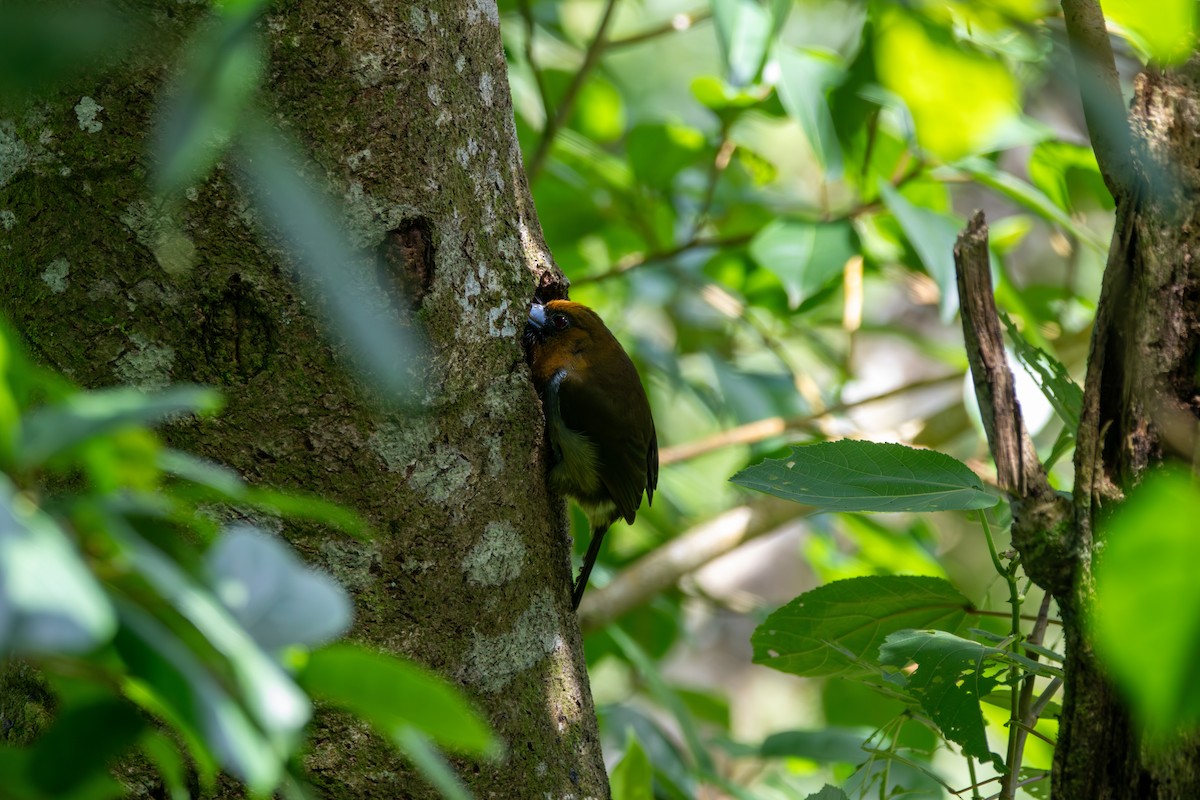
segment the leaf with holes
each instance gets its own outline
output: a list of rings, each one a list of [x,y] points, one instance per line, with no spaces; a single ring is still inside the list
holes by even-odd
[[[770,615],[753,634],[754,662],[787,672],[808,677],[852,677],[868,675],[876,671],[878,650],[889,635],[897,631],[915,628],[934,628],[956,632],[963,628],[970,602],[947,581],[938,578],[907,576],[870,576],[833,582],[801,595]]]

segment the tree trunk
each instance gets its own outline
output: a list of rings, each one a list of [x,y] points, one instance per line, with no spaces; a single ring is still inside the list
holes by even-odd
[[[313,525],[276,525],[306,556],[338,577],[356,595],[355,639],[411,657],[456,680],[482,707],[506,748],[503,760],[459,769],[477,797],[606,797],[608,790],[577,621],[570,609],[569,553],[561,506],[545,490],[542,416],[518,340],[536,278],[554,274],[523,175],[494,0],[311,0],[277,5],[261,24],[269,48],[267,89],[261,101],[272,122],[294,139],[313,161],[306,180],[344,202],[345,223],[356,245],[382,253],[380,277],[416,294],[433,353],[421,389],[431,401],[420,414],[381,414],[347,372],[335,340],[320,328],[227,168],[220,165],[175,213],[158,208],[148,193],[146,139],[159,90],[173,68],[177,47],[136,53],[107,76],[84,78],[0,126],[0,305],[38,357],[87,387],[126,383],[150,389],[190,381],[219,386],[229,402],[218,419],[170,428],[170,443],[230,465],[251,481],[318,494],[357,509],[380,535],[366,545]],[[322,714],[315,724],[306,761],[323,796],[341,798],[434,796],[388,745],[345,716]],[[156,36],[178,44],[204,18],[192,4],[152,3]]]
[[[1094,330],[1076,458],[1074,552],[1077,556],[1073,588],[1059,596],[1067,637],[1065,699],[1053,778],[1056,799],[1145,800],[1200,797],[1200,738],[1188,735],[1166,752],[1144,750],[1122,699],[1104,675],[1084,634],[1084,616],[1092,601],[1093,556],[1103,545],[1102,519],[1147,470],[1166,459],[1194,463],[1199,396],[1195,362],[1200,351],[1200,62],[1194,61],[1174,71],[1145,73],[1138,80],[1131,115],[1138,187],[1118,204],[1117,220]]]

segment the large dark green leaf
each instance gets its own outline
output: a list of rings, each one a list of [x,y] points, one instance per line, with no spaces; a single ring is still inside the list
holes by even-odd
[[[971,603],[946,580],[927,577],[895,576],[872,576],[833,582],[801,595],[771,614],[755,631],[751,641],[754,651],[754,662],[779,670],[809,677],[862,676],[876,671],[878,650],[888,635],[896,631],[915,628],[933,628],[953,632],[962,629]]]
[[[1007,652],[942,631],[930,630],[906,630],[889,635],[880,649],[880,663],[900,669],[916,662],[917,670],[900,674],[906,690],[915,697],[948,739],[959,744],[966,755],[983,760],[991,760],[1000,768],[1003,761],[989,749],[980,701],[1000,683],[1008,667],[994,658]]]
[[[779,497],[833,511],[902,511],[921,512],[955,510],[976,510],[996,506],[997,498],[986,491],[980,479],[967,467],[953,458],[935,451],[915,449],[896,444],[841,440],[793,447],[789,457],[778,459],[768,459],[733,476],[734,483]]]
[[[107,775],[109,762],[133,744],[145,726],[144,718],[130,704],[114,699],[103,699],[66,708],[50,728],[39,739],[33,751],[30,764],[30,773],[35,783],[50,795],[59,797],[72,796],[78,787]]]

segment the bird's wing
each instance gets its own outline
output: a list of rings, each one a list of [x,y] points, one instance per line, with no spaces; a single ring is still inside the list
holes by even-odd
[[[648,403],[634,371],[632,380],[636,390],[615,393],[604,386],[588,386],[569,377],[560,384],[560,408],[567,427],[586,436],[596,447],[599,463],[600,478],[621,516],[628,522],[632,522],[640,505],[643,490],[652,487],[657,477],[657,446]],[[647,473],[653,460],[653,478]]]

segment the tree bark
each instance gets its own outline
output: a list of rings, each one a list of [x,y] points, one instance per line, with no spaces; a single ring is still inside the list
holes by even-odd
[[[1200,797],[1200,736],[1184,736],[1165,751],[1147,751],[1140,742],[1123,700],[1105,676],[1084,634],[1084,616],[1092,603],[1092,560],[1103,544],[1103,518],[1147,470],[1168,459],[1193,464],[1200,399],[1195,373],[1200,336],[1200,61],[1166,72],[1148,71],[1138,78],[1131,114],[1137,188],[1120,202],[1094,330],[1076,455],[1075,528],[1076,578],[1070,593],[1060,598],[1067,636],[1065,698],[1053,778],[1054,797],[1143,800]]]
[[[271,120],[312,158],[305,178],[344,203],[344,222],[357,246],[380,253],[379,283],[403,286],[414,297],[433,352],[420,386],[429,403],[419,413],[383,413],[346,370],[335,335],[322,330],[301,294],[227,165],[220,165],[175,213],[158,207],[148,193],[146,140],[159,90],[174,67],[175,48],[141,51],[103,77],[89,75],[0,126],[0,306],[39,358],[87,387],[126,383],[149,389],[191,381],[219,386],[229,402],[218,419],[170,427],[170,444],[230,465],[251,481],[314,493],[355,508],[380,534],[366,545],[316,526],[263,520],[353,591],[357,612],[353,638],[412,658],[457,681],[482,708],[507,749],[499,762],[460,765],[463,778],[478,797],[607,797],[608,791],[578,626],[570,607],[569,551],[561,504],[548,495],[544,480],[543,421],[518,339],[535,285],[559,280],[541,235],[518,152],[495,0],[312,0],[276,5],[260,25],[269,50],[267,88],[261,100]],[[314,726],[305,760],[322,795],[343,798],[435,796],[389,746],[347,717],[322,713]],[[158,37],[178,45],[204,18],[191,4],[146,3]]]

